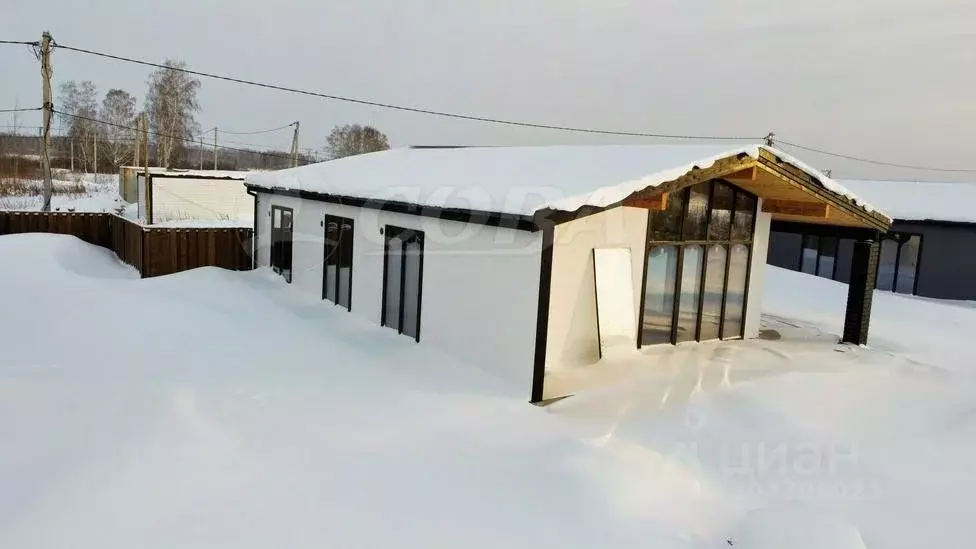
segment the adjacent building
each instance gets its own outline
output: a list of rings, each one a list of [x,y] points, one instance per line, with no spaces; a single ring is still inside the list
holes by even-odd
[[[596,368],[612,354],[649,347],[757,337],[771,222],[801,222],[824,227],[852,240],[851,284],[843,340],[855,343],[866,342],[878,233],[889,229],[890,219],[822,174],[774,148],[756,145],[734,148],[697,145],[457,148],[396,149],[279,171],[247,174],[247,188],[255,197],[256,265],[271,268],[298,289],[414,340],[522,382],[531,402],[564,396],[574,388],[545,382],[554,374],[573,368]]]
[[[894,181],[845,180],[841,182],[848,189],[881,208],[895,219],[890,230],[882,235],[876,284],[879,290],[936,298],[964,300],[976,300],[976,257],[968,251],[976,249],[976,218],[970,210],[969,204],[976,199],[976,184]],[[853,244],[851,240],[828,235],[821,227],[794,223],[773,223],[768,259],[770,264],[848,283]]]
[[[119,180],[120,194],[127,202],[138,204],[138,219],[145,224],[211,222],[223,222],[249,227],[253,221],[253,199],[246,191],[244,184],[246,171],[194,170],[178,170],[162,168],[148,168],[148,179],[145,168],[121,167]]]

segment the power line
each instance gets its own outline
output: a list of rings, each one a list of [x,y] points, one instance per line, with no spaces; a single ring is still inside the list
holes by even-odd
[[[20,41],[0,40],[0,44],[24,45],[38,46],[40,42],[34,41]]]
[[[73,114],[57,110],[53,110],[54,113],[92,122],[134,131],[138,131],[138,129],[133,127]],[[293,158],[289,155],[281,154],[270,151],[265,151],[235,148],[217,145],[218,149],[230,150],[250,154],[259,154],[291,160]],[[174,136],[157,132],[149,131],[148,133],[153,136],[179,140],[183,142],[199,145],[201,141],[189,138]],[[213,142],[204,142],[203,144],[208,147],[214,146]]]
[[[235,132],[218,129],[219,132],[223,134],[234,135],[254,135],[270,133],[293,127],[294,123],[289,124],[276,128],[265,130],[246,132]]]
[[[530,128],[582,133],[620,136],[677,139],[710,140],[736,140],[759,141],[761,137],[720,136],[706,135],[675,135],[599,129],[525,122],[434,110],[430,109],[392,104],[305,90],[279,85],[260,82],[182,68],[80,48],[55,43],[56,48],[157,68],[167,69],[194,75],[237,83],[327,99],[381,108],[448,118]]]
[[[882,166],[923,171],[927,171],[951,173],[976,173],[976,169],[960,169],[902,164],[876,160],[837,153],[824,150],[777,139],[775,142],[778,145],[785,145],[807,151],[848,160]]]
[[[39,111],[43,109],[43,107],[39,107],[35,108],[20,108],[4,109],[0,110],[0,113],[16,113],[20,112]]]

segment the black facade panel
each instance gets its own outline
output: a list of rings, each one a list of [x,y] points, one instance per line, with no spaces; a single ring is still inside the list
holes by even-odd
[[[769,241],[769,246],[767,254],[767,263],[774,266],[795,270],[800,270],[800,264],[802,237],[800,234],[776,231],[771,231]]]
[[[916,295],[945,299],[968,300],[976,300],[976,225],[964,224],[947,224],[923,222],[896,221],[891,228],[892,232],[901,232],[921,235],[921,256],[918,264]]]
[[[835,272],[835,280],[849,284],[854,244],[853,239],[840,239],[838,246],[837,266]]]

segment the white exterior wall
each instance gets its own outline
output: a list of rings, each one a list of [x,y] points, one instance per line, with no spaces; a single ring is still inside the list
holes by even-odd
[[[292,208],[294,213],[293,286],[316,299],[322,299],[324,232],[322,224],[326,214],[352,218],[355,224],[353,257],[352,312],[378,325],[381,321],[384,236],[379,232],[386,224],[425,231],[420,341],[518,383],[529,397],[532,382],[539,286],[542,234],[401,214],[261,193],[258,202],[258,265],[267,267],[270,262],[271,205]]]
[[[751,260],[744,329],[744,338],[755,338],[759,336],[762,307],[762,299],[764,291],[766,266],[771,220],[771,214],[762,212],[762,199],[758,198],[757,213]]]
[[[634,318],[638,318],[642,282],[648,213],[646,209],[619,207],[556,226],[554,236],[546,365],[546,372],[569,367],[591,365],[599,360],[599,341],[597,333],[597,320],[593,248],[630,248],[635,299]]]
[[[253,198],[246,193],[243,180],[210,179],[183,177],[164,177],[152,175],[152,186],[153,222],[157,223],[174,220],[225,220],[246,222],[248,226],[253,218]],[[140,204],[143,204],[142,193],[140,193]]]
[[[137,187],[138,217],[143,223],[147,218],[146,203],[146,194],[145,175],[137,175]]]

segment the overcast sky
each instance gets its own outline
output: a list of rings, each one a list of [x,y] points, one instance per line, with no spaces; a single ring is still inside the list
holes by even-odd
[[[941,167],[976,168],[976,2],[961,0],[679,0],[174,0],[164,2],[48,0],[0,0],[0,40],[36,40],[45,29],[63,44],[156,61],[178,57],[195,69],[352,97],[531,122],[672,134],[765,135],[769,130],[787,140],[858,156]],[[382,110],[204,79],[201,92],[200,126],[246,131],[277,127],[299,119],[302,124],[302,147],[321,147],[331,126],[348,123],[373,124],[389,135],[394,145],[435,144],[487,145],[657,142],[649,139],[592,136],[498,126]],[[54,50],[55,86],[66,80],[93,80],[100,92],[118,86],[143,99],[148,68],[61,50]],[[41,103],[39,65],[26,46],[0,45],[0,108],[36,106]],[[887,169],[795,151],[799,157],[838,176],[976,180],[976,176]],[[288,149],[291,136],[285,131],[269,135],[225,137],[229,140]],[[40,116],[30,112],[19,122],[36,126]],[[12,115],[0,114],[0,125],[12,123]]]

